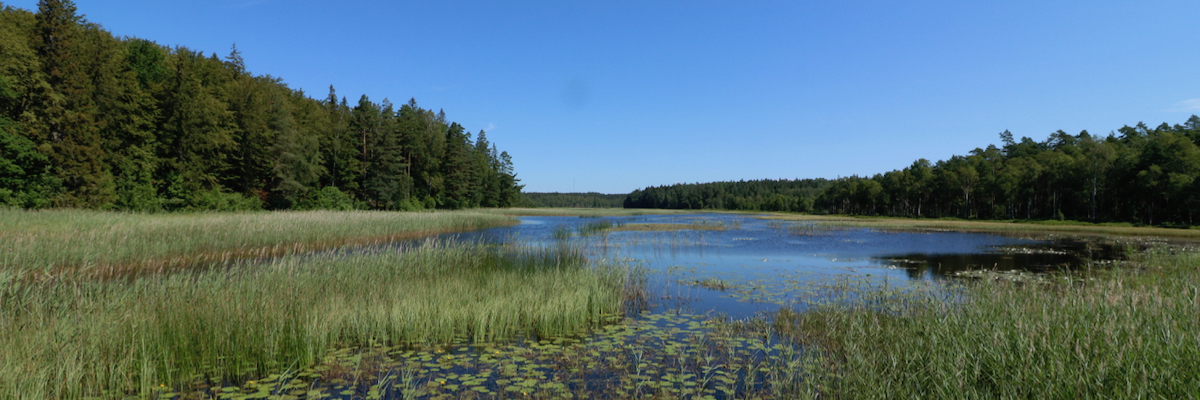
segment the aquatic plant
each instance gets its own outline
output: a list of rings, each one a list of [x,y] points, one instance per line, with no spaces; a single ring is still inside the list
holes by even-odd
[[[417,248],[285,257],[261,264],[245,263],[229,267],[112,281],[67,278],[42,281],[14,279],[10,273],[0,283],[0,398],[43,398],[120,397],[196,381],[231,382],[314,366],[333,349],[371,345],[435,345],[463,339],[476,342],[575,335],[622,316],[629,297],[639,294],[640,273],[620,265],[590,265],[581,252],[566,246],[536,249],[474,245],[448,246],[431,242]]]
[[[362,245],[420,238],[443,233],[473,230],[516,223],[515,219],[501,215],[463,212],[409,213],[373,211],[330,211],[148,214],[75,210],[29,211],[0,210],[0,261],[0,270],[59,275],[81,274],[94,277],[153,272],[248,258],[261,258],[301,253],[353,244]]]
[[[1162,250],[1143,256],[1135,263],[1083,273],[1043,275],[1043,279],[987,279],[950,287],[960,295],[950,298],[927,295],[932,292],[901,292],[875,286],[843,286],[844,294],[859,301],[827,302],[799,312],[784,308],[773,321],[779,333],[814,351],[808,354],[814,367],[803,389],[830,398],[1010,398],[1033,397],[1062,398],[1193,398],[1200,383],[1200,321],[1195,317],[1200,314],[1200,255],[1193,252],[1172,254]]]

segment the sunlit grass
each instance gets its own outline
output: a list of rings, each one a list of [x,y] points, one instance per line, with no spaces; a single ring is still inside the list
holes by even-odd
[[[1054,233],[1085,235],[1146,236],[1173,238],[1200,239],[1200,230],[1134,226],[1127,224],[1097,224],[1075,221],[981,221],[950,219],[924,219],[881,217],[864,217],[817,215],[782,213],[770,213],[759,218],[792,221],[812,221],[817,224],[831,226],[879,228],[886,229],[936,229],[960,231],[980,231],[1023,234]]]
[[[621,266],[590,266],[577,249],[558,247],[542,250],[502,249],[479,245],[446,246],[430,244],[414,250],[283,258],[263,265],[241,265],[229,269],[147,276],[133,281],[58,280],[47,282],[0,280],[0,398],[78,398],[86,396],[148,393],[161,385],[171,386],[198,380],[219,382],[311,367],[332,349],[377,343],[404,344],[439,344],[456,340],[485,341],[574,335],[622,316],[630,296],[639,296],[643,273]]]
[[[638,231],[642,232],[655,231],[675,231],[686,230],[709,231],[722,231],[730,229],[737,229],[731,224],[726,224],[720,221],[696,221],[689,223],[633,223],[625,224],[611,228],[612,231]]]
[[[148,271],[154,271],[248,258],[260,258],[300,253],[354,244],[361,245],[419,238],[442,233],[472,230],[516,223],[514,218],[502,215],[465,212],[409,213],[365,211],[332,211],[148,214],[75,210],[45,211],[0,210],[0,270],[60,275],[78,273],[90,276],[109,276]]]
[[[812,350],[810,364],[821,366],[813,369],[802,390],[826,398],[1195,398],[1200,383],[1200,256],[1194,253],[1170,255],[1161,252],[1147,255],[1136,264],[1098,272],[1089,279],[1076,275],[1053,275],[1042,281],[986,280],[960,286],[916,290],[852,284],[831,286],[832,299],[804,312],[781,311],[774,320],[778,331]]]
[[[682,214],[695,213],[695,210],[638,209],[610,208],[500,208],[496,209],[480,209],[475,212],[514,216],[563,216],[594,217],[617,216],[658,215],[663,214]]]

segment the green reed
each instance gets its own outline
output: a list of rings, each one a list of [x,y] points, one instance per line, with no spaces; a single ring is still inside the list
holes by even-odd
[[[575,334],[623,315],[628,297],[638,295],[645,274],[626,267],[590,265],[580,251],[567,246],[531,250],[479,245],[447,246],[429,242],[416,249],[286,257],[262,264],[247,264],[189,272],[146,276],[132,280],[63,279],[31,281],[4,274],[0,279],[0,398],[63,398],[143,396],[160,387],[198,381],[237,381],[270,373],[311,367],[331,350],[373,343],[408,344],[438,344],[465,337],[474,342]]]
[[[45,274],[80,273],[91,276],[110,276],[191,266],[248,258],[263,258],[330,248],[351,244],[383,243],[444,233],[479,229],[515,223],[515,219],[507,216],[469,212],[406,213],[370,211],[331,211],[148,214],[75,210],[47,211],[0,210],[0,270],[17,270]]]
[[[830,398],[1194,398],[1200,389],[1200,255],[1193,253],[1171,254],[1161,249],[1143,256],[1131,265],[1079,275],[1052,275],[1039,282],[1011,282],[999,278],[940,288],[900,288],[850,282],[830,286],[831,300],[800,313],[786,309],[775,316],[776,329],[808,349],[814,368],[797,391],[806,395]]]

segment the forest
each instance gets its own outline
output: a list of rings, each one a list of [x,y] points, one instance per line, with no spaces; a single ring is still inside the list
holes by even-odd
[[[522,202],[517,205],[524,207],[597,208],[621,208],[626,198],[626,194],[603,194],[595,192],[579,193],[535,192],[524,192]]]
[[[474,135],[439,111],[421,108],[414,99],[398,106],[385,99],[377,103],[364,95],[351,104],[331,87],[327,96],[318,100],[287,86],[281,78],[250,73],[236,45],[225,58],[180,46],[169,47],[135,37],[119,38],[81,16],[70,0],[43,0],[36,12],[0,5],[0,207],[27,208],[57,207],[142,211],[177,210],[318,209],[376,209],[399,210],[509,206],[519,200],[521,187],[509,155],[489,142],[483,130]]]
[[[1040,142],[1024,136],[1018,141],[1008,130],[1000,134],[1001,146],[991,145],[935,162],[920,158],[906,168],[869,176],[853,176],[836,179],[772,180],[686,184],[646,188],[632,192],[623,203],[626,208],[712,209],[810,212],[815,213],[920,217],[955,217],[967,219],[1047,219],[1191,226],[1200,213],[1200,117],[1193,115],[1182,124],[1164,124],[1151,128],[1142,123],[1123,127],[1102,137],[1083,131],[1075,136],[1059,130]]]

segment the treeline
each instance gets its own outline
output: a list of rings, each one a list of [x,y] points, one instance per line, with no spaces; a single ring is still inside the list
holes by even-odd
[[[814,200],[830,182],[825,179],[805,179],[801,180],[761,180],[688,184],[654,187],[636,190],[627,196],[623,203],[624,208],[700,209],[808,212],[812,210]]]
[[[1193,115],[1184,124],[1170,125],[1164,123],[1154,128],[1141,124],[1126,126],[1105,136],[1090,135],[1086,130],[1074,136],[1059,130],[1040,142],[1026,137],[1016,140],[1008,130],[1001,134],[1001,147],[993,145],[934,163],[921,158],[906,168],[866,177],[853,176],[815,185],[817,191],[796,195],[799,206],[786,210],[825,213],[922,217],[951,217],[989,219],[1057,219],[1175,225],[1193,225],[1200,213],[1200,117]],[[710,190],[740,183],[727,183],[650,188],[632,193],[625,204],[631,207],[748,209],[729,206],[717,199],[724,195],[721,190]],[[762,198],[786,194],[779,191],[759,193]],[[782,180],[762,187],[785,187]]]
[[[527,192],[522,195],[526,198],[520,205],[526,207],[579,208],[618,208],[622,207],[627,196],[623,194],[603,194],[595,192],[581,193],[561,193]]]
[[[351,105],[331,88],[328,96],[320,101],[288,87],[280,78],[249,73],[236,46],[227,57],[208,56],[184,47],[168,48],[140,38],[118,38],[80,16],[70,0],[42,0],[36,13],[5,6],[0,11],[0,206],[31,208],[60,207],[133,210],[370,208],[384,209],[456,208],[511,205],[519,199],[520,189],[509,155],[490,144],[482,130],[476,137],[440,112],[420,108],[413,99],[398,107],[386,100],[376,103],[364,96]]]

